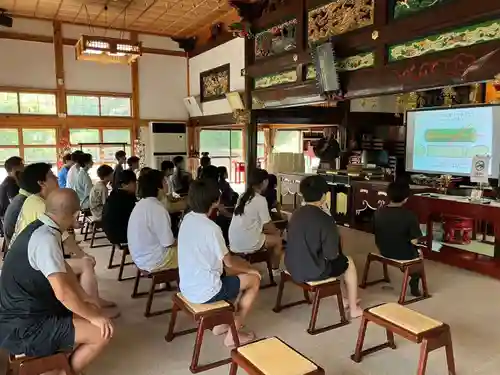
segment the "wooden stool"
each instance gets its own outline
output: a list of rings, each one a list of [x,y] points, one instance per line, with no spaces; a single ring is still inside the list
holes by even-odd
[[[387,267],[389,265],[397,268],[404,273],[404,276],[402,286],[398,303],[404,305],[425,299],[431,297],[428,291],[428,289],[423,259],[421,258],[405,261],[392,259],[384,257],[382,255],[374,253],[369,253],[366,261],[361,284],[358,286],[363,289],[369,286],[384,282],[390,283],[390,280]],[[423,293],[421,297],[416,297],[407,301],[406,298],[407,288],[411,274],[419,274],[421,277]],[[384,276],[380,279],[368,282],[367,280],[371,262],[375,261],[382,263]]]
[[[310,304],[311,302],[309,295],[309,291],[314,294],[313,306],[309,326],[307,330],[309,334],[314,335],[343,326],[348,324],[349,322],[346,317],[340,285],[340,280],[334,278],[330,278],[325,280],[312,282],[302,283],[294,281],[289,273],[282,270],[276,303],[273,311],[277,313],[284,309],[306,303]],[[336,296],[339,308],[340,318],[340,323],[335,324],[321,328],[316,329],[316,322],[319,310],[320,300],[332,296]],[[289,281],[303,289],[304,296],[304,300],[294,302],[284,305],[281,304],[285,283]]]
[[[239,346],[239,340],[234,321],[234,307],[230,302],[223,301],[207,304],[193,304],[186,300],[180,293],[176,293],[173,297],[173,305],[168,332],[165,337],[166,341],[171,342],[175,337],[196,332],[197,332],[190,368],[191,373],[196,373],[204,371],[227,364],[231,363],[231,358],[224,359],[219,361],[200,366],[198,364],[205,329],[210,330],[219,325],[225,324],[229,325],[236,346]],[[174,334],[174,331],[178,310],[182,310],[193,318],[198,328],[181,331]]]
[[[324,370],[306,357],[276,337],[271,337],[247,344],[232,350],[231,356],[232,360],[230,375],[237,375],[238,366],[243,368],[247,374],[254,375],[306,375],[320,375],[325,374]]]
[[[134,265],[134,262],[126,262],[127,255],[130,255],[129,249],[127,244],[112,244],[112,248],[108,265],[108,269],[111,269],[119,267],[118,281],[121,281],[135,279],[135,277],[129,277],[125,278],[123,277],[124,267],[130,265]],[[113,264],[114,257],[116,249],[117,248],[122,251],[120,264]]]
[[[80,220],[79,222],[81,226],[80,229],[80,234],[82,235],[84,234],[84,230],[89,230],[87,229],[88,223],[88,218],[92,217],[91,216],[91,212],[90,209],[83,209],[82,211],[81,209]]]
[[[17,356],[9,356],[9,366],[8,364],[6,375],[38,375],[56,370],[63,370],[68,375],[74,375],[69,363],[68,354],[64,353],[58,353],[54,355],[46,357],[28,357],[23,355]]]
[[[153,272],[149,272],[138,269],[136,274],[132,296],[132,298],[137,298],[143,296],[148,295],[144,316],[147,317],[156,316],[168,313],[173,309],[169,309],[151,312],[154,294],[166,291],[171,291],[170,282],[174,282],[179,283],[179,276],[178,269],[170,269]],[[149,292],[138,292],[139,284],[141,278],[151,278],[151,283]],[[167,287],[156,290],[156,286],[163,283],[167,283]]]
[[[84,241],[88,241],[88,235],[91,234],[91,237],[90,248],[106,247],[110,244],[106,244],[94,245],[94,241],[97,239],[101,239],[106,238],[106,236],[102,236],[98,237],[96,235],[103,232],[102,229],[102,221],[100,220],[95,219],[92,217],[88,218],[88,219],[84,237]],[[91,233],[88,232],[91,231]]]
[[[262,263],[266,263],[269,277],[270,281],[269,283],[261,286],[260,289],[264,289],[276,286],[277,285],[274,279],[272,265],[272,255],[270,251],[264,248],[253,253],[231,253],[241,257],[246,260],[251,264]]]
[[[358,336],[355,352],[351,357],[355,362],[361,362],[363,356],[380,350],[389,347],[396,350],[394,339],[394,333],[395,333],[413,342],[421,344],[420,356],[417,375],[425,375],[426,367],[429,352],[445,346],[449,375],[456,375],[450,328],[447,324],[441,322],[433,319],[395,303],[388,303],[367,309],[363,313],[363,314]],[[386,329],[387,339],[386,343],[368,349],[362,350],[367,326],[369,321],[379,325]]]

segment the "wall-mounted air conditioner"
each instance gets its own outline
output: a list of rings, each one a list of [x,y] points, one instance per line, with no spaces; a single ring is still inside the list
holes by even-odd
[[[187,157],[187,144],[186,123],[149,122],[149,138],[146,163],[149,167],[160,169],[161,162],[165,160],[171,160],[176,156],[180,156]]]

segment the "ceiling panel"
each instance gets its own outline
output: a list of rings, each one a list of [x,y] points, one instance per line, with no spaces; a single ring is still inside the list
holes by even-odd
[[[189,37],[204,27],[208,28],[224,16],[231,12],[236,12],[228,5],[227,0],[0,0],[0,8],[4,8],[14,15],[64,21],[69,23],[88,24],[95,26],[125,29],[132,31],[141,31],[156,34],[180,37]]]

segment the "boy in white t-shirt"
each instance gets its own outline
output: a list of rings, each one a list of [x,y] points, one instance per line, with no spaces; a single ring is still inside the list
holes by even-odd
[[[231,251],[235,253],[253,253],[260,250],[265,246],[273,255],[273,269],[278,272],[283,253],[282,238],[280,232],[273,223],[270,216],[267,200],[262,194],[266,190],[268,183],[268,175],[267,171],[260,169],[255,169],[251,174],[249,178],[249,187],[240,198],[236,207],[234,213],[229,229],[229,239]]]
[[[191,183],[188,196],[189,205],[192,211],[185,216],[180,227],[178,239],[178,257],[180,280],[180,289],[184,297],[192,303],[211,303],[223,300],[238,300],[238,306],[235,318],[236,327],[241,345],[255,338],[254,333],[241,331],[244,321],[258,294],[261,278],[259,272],[248,263],[239,257],[231,256],[227,248],[221,230],[209,217],[210,213],[219,205],[220,191],[214,182],[206,180],[198,180]],[[222,325],[214,328],[214,334],[219,335],[228,332],[224,342],[226,346],[234,346],[232,335],[228,325]]]

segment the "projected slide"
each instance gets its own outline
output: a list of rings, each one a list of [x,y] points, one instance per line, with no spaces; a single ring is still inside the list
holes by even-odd
[[[413,165],[413,170],[455,174],[470,174],[472,159],[475,155],[492,155],[493,137],[493,112],[492,107],[475,107],[473,108],[459,108],[451,110],[431,110],[414,112]],[[491,175],[491,163],[489,173]]]

